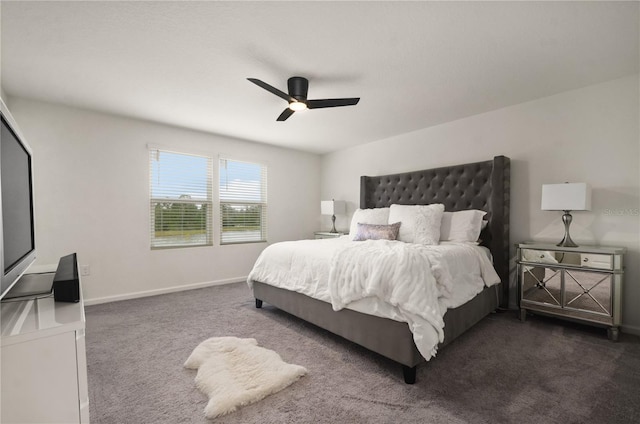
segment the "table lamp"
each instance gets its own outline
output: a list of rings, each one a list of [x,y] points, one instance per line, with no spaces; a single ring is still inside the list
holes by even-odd
[[[543,184],[542,189],[542,193],[541,210],[551,210],[564,211],[562,218],[565,228],[565,234],[563,239],[556,245],[567,247],[579,247],[571,238],[569,233],[569,229],[572,219],[571,211],[591,210],[591,187],[586,183],[563,183],[561,184]]]
[[[336,214],[344,214],[346,211],[346,205],[344,201],[328,200],[330,201],[321,201],[321,215],[332,215],[332,228],[331,233],[337,233],[335,226]]]

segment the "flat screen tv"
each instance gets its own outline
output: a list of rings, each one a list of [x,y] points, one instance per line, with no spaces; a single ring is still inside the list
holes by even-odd
[[[32,152],[4,103],[0,99],[1,116],[0,183],[1,187],[0,242],[0,264],[3,271],[0,286],[0,300],[7,293],[20,277],[35,260],[36,255],[32,158]]]

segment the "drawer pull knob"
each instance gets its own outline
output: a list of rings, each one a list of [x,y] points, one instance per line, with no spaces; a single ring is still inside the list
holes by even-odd
[[[584,262],[588,262],[588,258],[584,258],[583,261]]]
[[[540,259],[543,259],[544,257],[544,255],[540,255]]]

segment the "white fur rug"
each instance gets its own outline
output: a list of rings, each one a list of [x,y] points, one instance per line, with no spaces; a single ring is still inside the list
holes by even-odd
[[[301,366],[285,363],[276,352],[257,346],[257,342],[254,338],[243,339],[232,337],[217,337],[208,339],[197,346],[184,364],[185,368],[198,369],[195,380],[197,387],[203,392],[208,395],[210,399],[204,411],[207,418],[214,418],[235,411],[238,407],[256,402],[285,388],[306,374],[307,370]]]

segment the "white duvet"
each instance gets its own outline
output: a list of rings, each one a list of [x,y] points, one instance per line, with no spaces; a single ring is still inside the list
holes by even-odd
[[[418,351],[428,360],[435,355],[438,343],[443,341],[444,315],[447,309],[462,305],[488,286],[496,284],[500,281],[484,248],[464,243],[449,243],[432,246],[384,240],[350,241],[348,235],[336,239],[306,240],[277,243],[266,248],[258,258],[248,278],[249,287],[255,281],[298,292],[332,304],[334,310],[345,308],[409,323]]]

